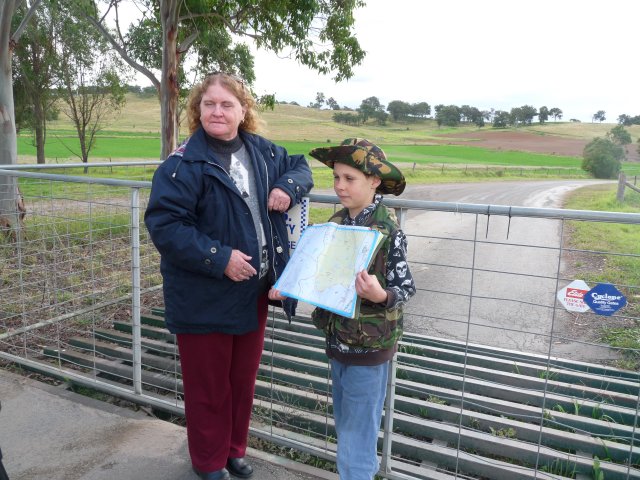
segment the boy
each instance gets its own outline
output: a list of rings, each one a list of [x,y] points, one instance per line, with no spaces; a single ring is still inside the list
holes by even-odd
[[[337,463],[340,480],[372,480],[378,471],[377,442],[386,390],[389,362],[397,351],[397,344],[403,332],[403,306],[415,292],[415,285],[406,259],[407,243],[393,212],[381,204],[383,194],[400,195],[407,184],[400,170],[390,163],[381,149],[366,139],[349,138],[339,146],[316,148],[308,154],[334,170],[334,190],[344,208],[332,216],[329,221],[347,225],[367,226],[383,233],[385,238],[368,272],[364,270],[357,274],[355,282],[356,292],[361,299],[360,314],[353,320],[319,308],[315,309],[312,314],[314,325],[326,333],[326,349],[331,365],[334,419],[338,440]]]

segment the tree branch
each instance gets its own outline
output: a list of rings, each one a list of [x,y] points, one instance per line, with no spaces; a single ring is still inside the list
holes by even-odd
[[[181,54],[185,53],[193,43],[198,36],[200,32],[196,31],[195,31],[184,40],[183,41],[177,48],[178,53]]]
[[[41,2],[41,0],[34,0],[33,4],[32,4],[27,13],[18,27],[12,36],[10,40],[10,49],[13,49],[13,46],[17,43],[28,23],[31,18],[35,12],[38,6]],[[23,2],[21,1],[15,6],[19,6],[18,5]]]
[[[94,25],[103,36],[118,52],[126,63],[130,65],[132,68],[146,76],[156,88],[159,92],[160,86],[160,82],[151,71],[131,58],[124,47],[117,42],[106,28],[92,16],[84,12],[83,15],[92,25]]]

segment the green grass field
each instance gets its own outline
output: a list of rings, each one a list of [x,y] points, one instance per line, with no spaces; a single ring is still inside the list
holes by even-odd
[[[435,164],[471,164],[532,167],[557,167],[580,168],[580,158],[511,151],[498,151],[475,147],[451,145],[382,145],[386,154],[398,162],[414,163],[422,165]],[[97,140],[91,158],[106,158],[119,159],[138,158],[155,159],[160,149],[160,139],[147,134],[109,131],[104,133]],[[73,152],[79,152],[79,144],[77,138],[67,133],[49,132],[46,148],[47,158],[71,158]],[[282,141],[278,143],[286,148],[290,154],[307,154],[314,148],[326,145],[318,142],[294,142]],[[21,154],[33,157],[36,153],[31,136],[20,135],[18,149]]]

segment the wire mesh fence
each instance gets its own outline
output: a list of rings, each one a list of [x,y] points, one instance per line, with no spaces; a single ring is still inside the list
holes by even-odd
[[[638,337],[640,251],[636,240],[640,227],[640,215],[484,205],[387,200],[397,210],[409,242],[409,262],[419,291],[405,309],[405,333],[392,369],[380,438],[381,474],[390,479],[505,478],[640,478],[640,453],[637,429],[640,392]],[[184,415],[179,359],[174,337],[164,328],[159,258],[141,221],[154,166],[123,165],[87,178],[82,167],[64,174],[16,171],[0,178],[17,177],[27,210],[24,229],[12,240],[8,235],[0,241],[0,358],[175,414]],[[252,436],[295,450],[315,463],[335,460],[336,437],[332,415],[330,378],[323,337],[309,322],[310,305],[300,304],[297,318],[289,324],[278,309],[272,309],[257,383]],[[578,278],[590,287],[612,285],[625,297],[627,305],[608,316],[592,310],[566,311],[560,292]],[[615,236],[620,242],[594,237],[586,243],[577,243],[579,229],[607,225],[615,230],[592,229],[601,236]],[[314,206],[336,205],[334,196],[310,195]],[[624,344],[625,334],[636,339]]]

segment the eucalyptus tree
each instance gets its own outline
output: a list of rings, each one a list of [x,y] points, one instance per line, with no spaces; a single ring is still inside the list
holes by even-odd
[[[23,31],[41,0],[33,0],[20,25],[12,32],[12,23],[22,0],[3,0],[0,4],[0,166],[17,163],[17,142],[12,83],[12,53]],[[15,177],[0,175],[0,227],[12,229],[18,227],[21,211],[20,195]]]
[[[387,106],[387,110],[391,115],[394,121],[406,120],[411,112],[411,105],[406,102],[398,100],[392,100]]]
[[[362,100],[360,107],[357,110],[362,118],[364,124],[369,118],[376,118],[380,121],[379,112],[384,113],[385,107],[383,104],[381,104],[378,98],[374,96],[372,96]]]
[[[428,117],[431,113],[431,106],[426,102],[419,102],[411,105],[411,109],[410,114],[416,117],[424,118]]]
[[[528,105],[524,105],[520,107],[515,107],[511,109],[510,114],[510,120],[511,125],[516,127],[520,124],[530,125],[534,117],[538,115],[538,113],[535,107]]]
[[[71,147],[67,146],[72,153],[80,158],[83,163],[87,163],[90,152],[95,146],[96,136],[109,122],[114,120],[125,102],[126,85],[121,60],[111,49],[107,41],[87,22],[78,21],[72,8],[66,14],[60,24],[59,52],[60,61],[57,69],[59,92],[64,104],[63,113],[70,119],[76,130],[79,142],[79,151],[74,151]]]
[[[617,125],[607,132],[606,137],[614,143],[618,145],[623,146],[630,144],[632,140],[630,133],[625,129],[623,125]]]
[[[461,108],[455,105],[450,105],[446,106],[442,105],[439,105],[435,107],[436,113],[436,121],[439,126],[450,126],[454,127],[459,125],[461,118]]]
[[[511,115],[508,111],[498,110],[493,112],[493,117],[492,124],[493,128],[506,128],[511,122]]]
[[[244,40],[252,40],[258,49],[270,50],[290,57],[322,74],[331,74],[337,82],[353,76],[352,68],[360,63],[365,55],[352,31],[354,21],[353,10],[365,4],[360,0],[271,0],[267,2],[249,2],[242,0],[130,0],[140,11],[139,17],[126,32],[122,27],[120,8],[124,0],[73,0],[84,5],[84,15],[105,37],[131,67],[148,78],[158,91],[161,107],[162,143],[161,159],[165,157],[176,145],[178,133],[178,95],[185,85],[185,64],[195,65],[193,74],[216,70],[239,74],[250,84],[254,81],[253,58]],[[160,71],[158,78],[153,71]]]
[[[603,110],[599,110],[593,115],[592,120],[593,121],[599,121],[600,123],[606,120],[606,112]]]
[[[333,110],[340,110],[340,106],[336,100],[332,97],[329,97],[326,101],[327,106]]]
[[[563,113],[563,112],[560,108],[556,107],[552,107],[554,108],[549,109],[549,115],[553,117],[555,122],[558,119],[562,119]]]
[[[27,25],[21,41],[16,43],[13,53],[14,57],[13,66],[14,106],[16,113],[16,128],[27,127],[33,129],[37,163],[45,164],[46,121],[57,116],[57,110],[55,106],[56,97],[54,87],[54,72],[58,57],[56,53],[57,24],[59,17],[55,3],[45,0],[33,14]],[[21,5],[19,16],[23,16],[27,10],[27,6]]]
[[[543,124],[548,120],[550,113],[549,109],[545,106],[541,106],[538,112],[538,119],[540,124]]]

